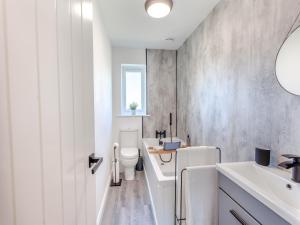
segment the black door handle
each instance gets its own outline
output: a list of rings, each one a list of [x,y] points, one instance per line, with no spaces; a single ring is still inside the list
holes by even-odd
[[[89,168],[91,168],[93,164],[97,164],[92,168],[92,171],[91,169],[92,174],[95,174],[97,170],[103,161],[103,158],[101,157],[96,157],[94,153],[93,152],[90,156],[89,154]]]
[[[237,212],[232,209],[229,211],[238,222],[242,225],[247,225],[247,223],[239,216]]]

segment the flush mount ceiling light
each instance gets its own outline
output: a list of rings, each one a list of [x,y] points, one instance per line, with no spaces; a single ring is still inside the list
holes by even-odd
[[[148,15],[154,18],[162,18],[168,15],[169,14],[171,10],[173,5],[173,1],[171,0],[146,0],[145,5],[146,13],[147,11]]]

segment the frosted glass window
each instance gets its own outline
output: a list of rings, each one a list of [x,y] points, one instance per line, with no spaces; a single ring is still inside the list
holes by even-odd
[[[132,114],[132,110],[130,108],[130,104],[135,103],[138,105],[135,113],[138,115],[142,115],[146,114],[146,77],[145,65],[122,65],[122,83],[121,100],[122,98],[121,110],[123,115],[128,115]]]
[[[126,110],[130,110],[130,104],[134,102],[136,102],[138,105],[137,110],[141,110],[142,108],[142,81],[141,83],[142,77],[141,72],[126,72]]]

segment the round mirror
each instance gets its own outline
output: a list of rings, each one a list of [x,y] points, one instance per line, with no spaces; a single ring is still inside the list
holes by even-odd
[[[286,40],[279,51],[276,61],[276,75],[279,82],[281,86],[289,92],[296,95],[300,95],[300,27],[298,27]]]

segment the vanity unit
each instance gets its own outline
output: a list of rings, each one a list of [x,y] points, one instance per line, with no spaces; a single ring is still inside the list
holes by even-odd
[[[217,165],[217,169],[219,172],[219,225],[290,225],[300,225],[300,184],[294,182],[290,180],[290,174],[279,169],[259,166],[252,162],[243,162],[241,163],[226,163]]]

